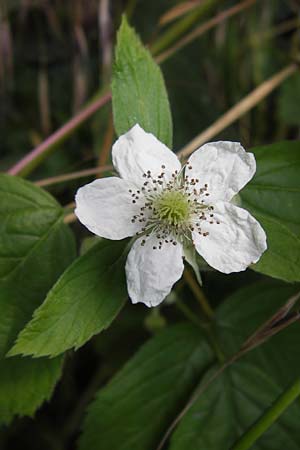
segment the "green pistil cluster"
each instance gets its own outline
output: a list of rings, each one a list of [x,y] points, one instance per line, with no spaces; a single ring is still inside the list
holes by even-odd
[[[185,240],[190,240],[193,231],[204,237],[210,234],[208,231],[203,231],[201,227],[203,222],[207,224],[220,223],[214,220],[213,207],[207,203],[206,197],[209,196],[207,183],[203,187],[197,188],[199,180],[185,176],[183,168],[179,173],[176,169],[167,180],[165,177],[165,165],[161,165],[162,172],[154,178],[149,170],[142,175],[146,179],[141,188],[135,191],[129,190],[133,204],[139,204],[139,210],[131,219],[132,223],[140,223],[141,229],[135,234],[139,236],[143,235],[145,238],[140,241],[142,246],[146,244],[146,239],[151,235],[157,237],[157,245],[152,246],[154,250],[158,249],[162,249],[165,244],[177,245]],[[193,167],[189,166],[189,170]]]
[[[169,191],[163,191],[152,204],[156,213],[156,216],[160,221],[164,223],[169,227],[178,226],[182,225],[187,222],[190,216],[190,205],[188,201],[188,197],[181,191]]]

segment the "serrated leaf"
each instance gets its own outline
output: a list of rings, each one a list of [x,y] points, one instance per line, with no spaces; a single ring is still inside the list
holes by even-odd
[[[37,360],[29,358],[14,357],[16,358],[4,359],[0,359],[0,424],[8,424],[15,415],[28,416],[33,416],[37,408],[45,401],[50,399],[55,385],[60,377],[62,368],[62,358],[60,357],[50,360],[44,358]]]
[[[300,281],[300,238],[298,237],[286,227],[278,221],[267,218],[257,213],[254,215],[263,227],[268,237],[268,249],[266,254],[252,267],[255,271],[290,282]]]
[[[209,365],[212,358],[212,353],[205,339],[199,329],[189,325],[178,325],[161,332],[144,346],[108,385],[99,394],[89,409],[84,426],[84,431],[79,446],[80,450],[89,450],[93,448],[100,450],[153,450],[158,442],[159,438],[181,406],[184,399],[188,397],[193,385],[205,368]]]
[[[258,263],[253,268],[258,271],[268,275],[288,281],[300,281],[300,142],[296,142],[284,142],[252,149],[257,161],[257,171],[254,178],[240,193],[243,207],[250,211],[261,223],[267,233],[268,241],[268,248]]]
[[[18,357],[10,360],[5,359],[5,355],[21,330],[31,317],[34,310],[42,301],[60,274],[75,257],[75,247],[74,239],[68,228],[63,222],[63,211],[54,198],[41,189],[19,178],[1,174],[0,179],[0,305],[1,310],[0,321],[0,422],[8,422],[16,415],[33,414],[35,410],[44,400],[49,398],[57,380],[60,375],[61,359],[35,361]]]
[[[112,98],[114,121],[115,128],[118,135],[124,134],[126,132],[137,123],[146,131],[150,132],[169,147],[172,148],[172,121],[169,103],[165,85],[161,71],[157,64],[153,60],[149,52],[142,44],[135,32],[129,25],[124,16],[118,33],[112,82]]]
[[[60,278],[48,295],[44,303],[35,311],[33,319],[20,334],[16,343],[9,353],[9,355],[23,354],[37,357],[44,356],[55,356],[73,347],[77,349],[81,346],[95,334],[108,327],[124,304],[127,296],[123,254],[127,241],[114,241],[102,240],[75,261]]]
[[[194,405],[182,421],[171,441],[170,450],[185,450],[189,448],[196,450],[219,450],[230,449],[238,439],[282,393],[283,387],[274,382],[271,376],[267,376],[255,362],[248,358],[237,363],[221,375],[205,392]],[[298,450],[300,442],[299,415],[300,409],[298,404],[293,404],[280,418],[259,440],[255,445],[251,446],[251,450],[263,450],[267,449],[278,450],[285,448],[292,450]]]
[[[234,443],[260,416],[277,398],[299,373],[300,365],[298,355],[298,345],[299,325],[293,325],[273,338],[265,344],[245,356],[226,370],[202,393],[180,423],[171,440],[170,450],[184,450],[188,448],[195,450],[224,450],[224,442],[227,448],[231,448]],[[297,288],[277,283],[273,284],[260,284],[242,289],[227,299],[218,311],[218,333],[224,348],[228,355],[238,350],[245,338],[254,332],[258,325],[264,322],[268,318],[294,293]],[[250,447],[256,450],[262,450],[269,448],[280,450],[285,447],[292,450],[298,449],[300,444],[300,431],[299,426],[300,402],[290,407],[270,429],[260,439],[255,446]],[[207,381],[218,367],[207,373],[202,382]]]
[[[93,447],[99,450],[107,450],[113,448],[120,450],[151,450],[156,449],[161,439],[175,418],[180,413],[199,383],[209,378],[217,367],[212,367],[215,358],[200,330],[189,325],[177,325],[162,332],[152,339],[132,358],[106,388],[101,389],[88,411],[80,443],[80,450],[88,450]],[[251,425],[299,372],[300,366],[298,355],[298,325],[293,325],[260,348],[255,349],[221,377],[217,379],[193,407],[180,423],[172,439],[172,449],[215,450],[223,450],[230,447],[237,437]],[[235,352],[249,335],[287,301],[298,288],[276,282],[258,284],[241,290],[229,297],[217,312],[216,335],[224,353],[229,357]],[[290,414],[287,422],[284,417],[272,432],[272,442],[278,442],[273,449],[281,450],[283,439],[292,439],[299,445],[299,426],[296,418],[300,413],[300,404]],[[283,429],[288,422],[292,436],[288,437]],[[270,448],[265,445],[256,449]]]

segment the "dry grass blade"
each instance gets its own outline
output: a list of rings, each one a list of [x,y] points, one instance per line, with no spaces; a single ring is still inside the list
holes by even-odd
[[[203,0],[190,0],[192,1],[187,1],[174,6],[161,16],[159,20],[159,25],[162,26],[166,25],[173,21],[177,19],[188,12],[192,11],[195,8],[200,5]]]
[[[295,311],[291,313],[291,309],[295,306],[300,297],[300,292],[292,297],[270,318],[260,327],[256,330],[254,334],[249,337],[244,343],[241,348],[241,352],[248,351],[256,347],[261,344],[267,340],[272,336],[298,320],[300,316],[299,311]]]
[[[264,82],[234,106],[203,132],[198,135],[189,143],[177,153],[178,157],[186,158],[196,149],[213,138],[255,106],[267,96],[285,80],[298,70],[298,64],[292,63]]]
[[[9,22],[6,18],[0,16],[0,90],[4,90],[8,81],[12,79],[13,75],[13,42],[12,35]]]
[[[49,82],[47,69],[45,67],[41,67],[38,74],[38,92],[39,102],[40,116],[42,131],[44,135],[48,135],[51,130],[51,116],[49,96]]]
[[[103,80],[104,84],[109,83],[111,74],[112,61],[113,55],[112,26],[112,22],[110,14],[110,0],[99,0],[98,17],[100,36],[99,38],[102,51],[102,70]]]
[[[198,27],[194,30],[186,35],[175,44],[165,51],[160,54],[155,60],[159,63],[163,62],[175,53],[190,43],[194,40],[202,35],[206,32],[223,22],[236,14],[253,5],[257,0],[245,0],[229,9],[222,12]]]

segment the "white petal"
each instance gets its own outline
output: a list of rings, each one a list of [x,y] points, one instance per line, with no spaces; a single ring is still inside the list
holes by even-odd
[[[253,176],[256,170],[256,163],[254,155],[245,151],[243,147],[238,142],[220,141],[205,144],[193,153],[189,159],[189,163],[186,167],[186,174],[191,178],[200,179],[197,188],[203,187],[206,183],[208,187],[207,191],[209,195],[206,202],[222,200],[225,201],[230,201],[234,195],[238,193],[250,180]],[[191,165],[192,169],[188,169]]]
[[[128,293],[133,303],[141,302],[149,307],[156,306],[161,303],[170,292],[174,283],[181,277],[184,269],[183,260],[183,250],[181,244],[174,245],[170,243],[164,243],[162,249],[158,249],[157,240],[156,236],[151,236],[148,238],[143,238],[147,241],[143,247],[141,244],[143,237],[138,239],[133,245],[128,256],[126,264],[126,272]],[[157,247],[153,250],[153,246]]]
[[[112,153],[113,165],[122,178],[135,182],[140,187],[144,181],[143,174],[150,170],[153,177],[157,177],[162,171],[166,174],[166,178],[169,179],[174,171],[181,169],[181,165],[176,155],[166,146],[150,133],[147,133],[137,124],[118,139],[113,146]],[[162,165],[166,167],[163,170]]]
[[[134,234],[143,227],[138,221],[132,223],[133,216],[139,214],[141,198],[132,204],[132,198],[129,189],[137,191],[134,184],[117,177],[111,177],[96,180],[82,187],[77,191],[75,199],[76,205],[75,213],[81,223],[85,225],[90,231],[99,236],[110,239],[119,240]]]
[[[221,272],[226,273],[237,272],[245,270],[249,265],[258,261],[267,247],[265,233],[261,226],[258,222],[249,212],[230,203],[224,202],[218,202],[214,207],[214,221],[219,221],[220,225],[216,223],[210,224],[208,220],[201,222],[201,228],[203,232],[210,232],[207,236],[200,235],[195,231],[192,233],[195,246],[197,251],[207,262],[211,266]]]

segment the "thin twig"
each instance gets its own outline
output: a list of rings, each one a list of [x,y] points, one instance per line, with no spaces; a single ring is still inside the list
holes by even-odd
[[[229,110],[203,132],[197,136],[177,153],[178,157],[184,158],[188,157],[191,153],[206,142],[210,140],[254,107],[290,76],[297,71],[299,65],[292,63],[261,84],[249,94]]]
[[[191,32],[187,34],[176,43],[165,51],[161,53],[156,57],[156,61],[159,63],[163,62],[173,55],[175,53],[206,32],[238,13],[249,7],[253,5],[257,0],[246,0],[218,14],[195,29]]]
[[[26,174],[31,164],[31,163],[39,161],[39,159],[44,157],[59,143],[64,139],[81,124],[109,101],[111,97],[111,93],[107,93],[95,100],[82,110],[64,125],[29,153],[16,164],[8,171],[9,174],[14,175]]]
[[[113,170],[113,166],[109,165],[105,165],[105,166],[87,169],[80,171],[60,175],[39,180],[35,182],[35,184],[41,187],[48,186],[71,180],[76,180],[74,179],[82,178],[87,176],[105,172]]]
[[[67,214],[64,218],[64,222],[65,224],[69,224],[75,222],[77,220],[77,216],[73,213],[69,213],[71,214]]]

